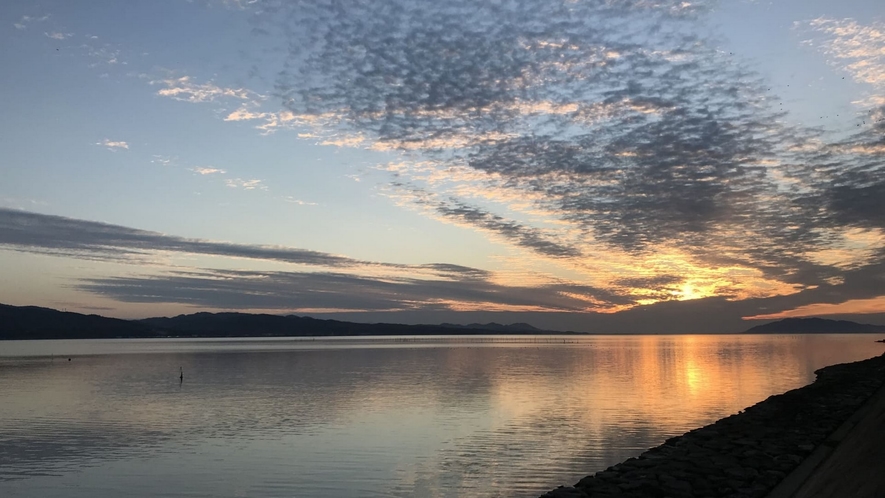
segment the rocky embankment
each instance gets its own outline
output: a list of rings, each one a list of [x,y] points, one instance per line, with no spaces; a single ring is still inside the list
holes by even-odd
[[[817,379],[813,384],[771,397],[741,412],[704,427],[670,439],[660,446],[583,479],[571,487],[561,487],[546,494],[541,498],[674,497],[764,497],[869,399],[885,383],[885,355],[863,361],[831,366],[817,371]]]

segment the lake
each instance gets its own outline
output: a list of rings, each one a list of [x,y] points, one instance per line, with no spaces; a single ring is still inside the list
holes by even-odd
[[[853,335],[516,336],[301,339],[0,341],[0,497],[82,497],[532,497],[633,456],[672,437],[727,416],[768,397],[813,382],[816,368],[868,358],[885,352],[881,334]]]

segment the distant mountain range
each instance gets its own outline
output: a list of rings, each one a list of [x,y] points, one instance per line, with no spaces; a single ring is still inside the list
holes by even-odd
[[[158,337],[157,333],[150,326],[138,322],[70,312],[64,312],[52,309],[32,306],[18,307],[0,304],[0,339],[56,339],[136,337]]]
[[[452,324],[432,325],[416,325],[373,323],[359,323],[294,316],[238,313],[198,313],[167,318],[163,317],[134,320],[124,320],[31,306],[21,307],[0,304],[0,340],[49,339],[183,337],[278,337],[323,336],[506,334],[540,334],[551,333],[524,323],[505,325],[496,323],[461,325]]]
[[[752,327],[744,332],[754,334],[792,334],[815,333],[885,333],[885,326],[858,323],[845,320],[834,320],[818,318],[788,318],[778,321]]]
[[[360,323],[295,316],[237,313],[198,313],[167,318],[163,317],[134,320],[124,320],[31,306],[20,307],[0,304],[0,340],[31,339],[139,338],[178,337],[272,337],[402,335],[537,334],[563,334],[539,329],[527,323],[501,324],[495,323],[462,325],[446,323],[438,325],[413,325],[382,323]],[[885,326],[862,324],[850,321],[815,318],[789,318],[749,328],[745,333],[768,334],[841,333],[885,333]]]
[[[466,325],[444,323],[439,326],[457,329],[480,329],[488,331],[492,331],[510,334],[515,333],[545,333],[546,331],[537,328],[527,323],[514,323],[509,325],[505,325],[492,322],[485,324],[474,323]]]

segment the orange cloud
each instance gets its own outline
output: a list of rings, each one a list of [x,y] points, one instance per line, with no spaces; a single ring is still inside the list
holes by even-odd
[[[848,300],[842,303],[833,304],[827,303],[820,303],[802,306],[793,309],[771,314],[744,317],[745,320],[765,320],[780,319],[794,317],[804,317],[824,315],[847,314],[862,314],[885,313],[885,295],[873,298],[865,299]]]

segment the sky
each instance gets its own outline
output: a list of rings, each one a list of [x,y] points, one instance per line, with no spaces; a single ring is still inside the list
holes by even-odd
[[[410,323],[527,322],[546,329],[607,332],[735,332],[767,320],[796,316],[826,316],[885,324],[885,7],[880,0],[587,0],[310,0],[153,0],[76,2],[7,0],[0,5],[0,239],[0,302],[131,318],[209,311],[240,311]]]

